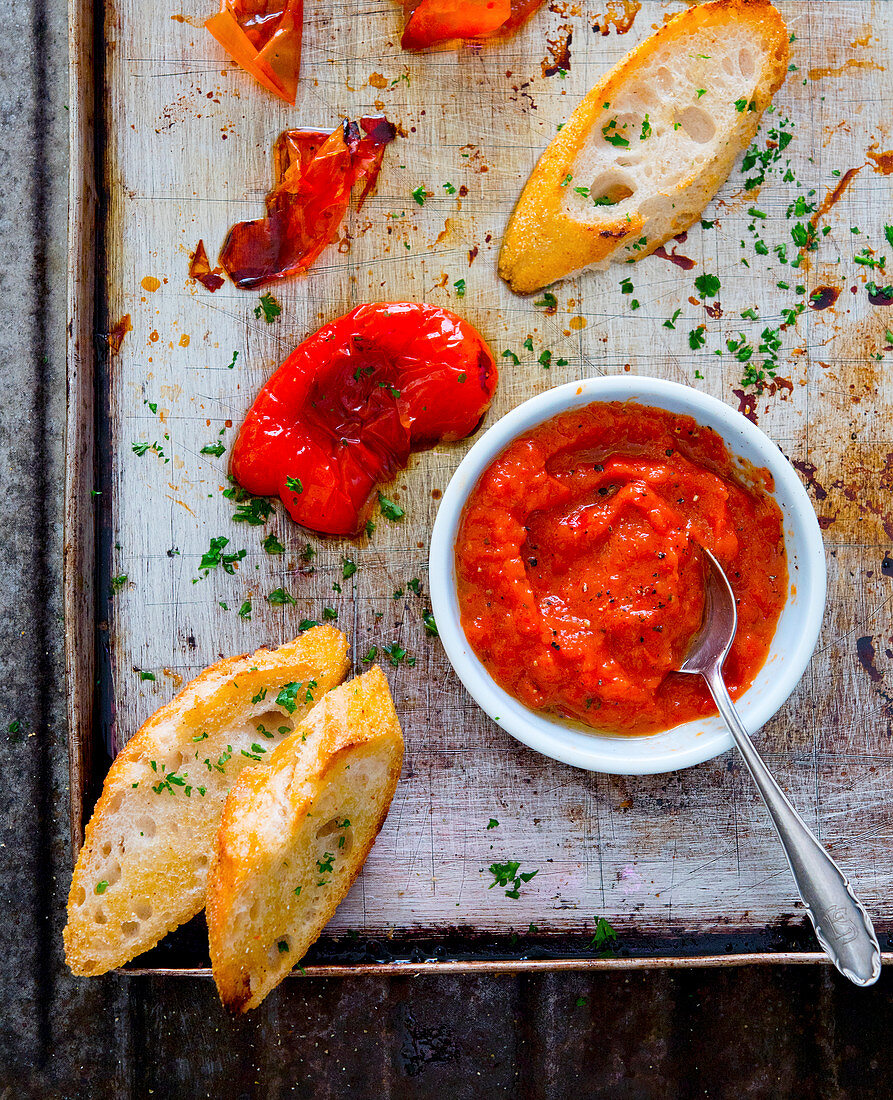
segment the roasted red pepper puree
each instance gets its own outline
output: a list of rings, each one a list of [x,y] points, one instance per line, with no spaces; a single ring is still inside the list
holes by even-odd
[[[496,363],[486,342],[473,326],[446,309],[419,303],[367,303],[321,328],[298,346],[263,387],[248,413],[231,453],[231,473],[241,486],[256,495],[279,495],[295,522],[320,533],[352,535],[360,531],[374,504],[376,486],[393,478],[408,463],[410,452],[466,437],[476,428],[491,403],[498,378]]]
[[[728,575],[737,599],[738,631],[723,672],[733,698],[745,691],[764,662],[788,591],[781,510],[768,493],[773,488],[770,472],[735,465],[720,437],[691,418],[631,403],[596,403],[554,418],[519,437],[490,465],[471,494],[458,531],[456,562],[462,625],[472,647],[499,685],[532,709],[555,711],[598,729],[629,734],[652,733],[716,711],[699,677],[674,673],[702,619],[704,600],[700,543],[713,551]]]

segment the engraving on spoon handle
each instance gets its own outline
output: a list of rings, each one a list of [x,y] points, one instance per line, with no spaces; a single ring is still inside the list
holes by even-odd
[[[880,948],[869,916],[854,894],[846,877],[809,829],[780,787],[759,754],[733,706],[720,672],[718,668],[704,675],[722,717],[728,726],[766,805],[781,842],[797,887],[814,927],[819,942],[838,970],[857,985],[866,986],[876,982],[881,970]]]

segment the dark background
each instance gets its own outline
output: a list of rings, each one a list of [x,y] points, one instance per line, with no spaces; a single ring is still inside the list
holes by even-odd
[[[35,1097],[391,1097],[643,1098],[732,1097],[888,1097],[893,1095],[893,981],[888,971],[871,990],[856,990],[824,966],[755,967],[706,970],[421,978],[290,979],[249,1019],[232,1022],[221,1010],[211,981],[133,977],[72,980],[63,965],[61,933],[70,871],[61,584],[66,262],[67,82],[66,10],[62,0],[0,0],[0,508],[0,953],[0,1100]]]

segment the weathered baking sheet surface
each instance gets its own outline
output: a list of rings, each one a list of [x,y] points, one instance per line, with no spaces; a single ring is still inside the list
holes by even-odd
[[[303,72],[296,109],[283,106],[231,63],[200,25],[214,0],[189,0],[179,9],[124,0],[106,5],[107,294],[112,322],[129,313],[133,323],[111,365],[113,574],[128,576],[109,617],[117,747],[186,680],[219,657],[290,639],[301,621],[335,607],[357,662],[370,645],[398,641],[417,659],[414,668],[386,666],[407,741],[404,772],[389,818],[361,877],[329,928],[367,933],[451,929],[577,931],[604,915],[618,928],[666,933],[757,930],[800,918],[783,856],[752,786],[733,755],[675,775],[625,779],[588,774],[541,758],[516,744],[466,696],[436,640],[424,637],[427,544],[437,500],[469,442],[419,455],[392,493],[407,510],[399,525],[381,519],[373,537],[358,544],[307,537],[278,512],[265,529],[232,523],[223,458],[199,453],[219,437],[228,447],[254,394],[282,358],[312,329],[363,301],[413,299],[454,307],[482,330],[504,367],[489,422],[548,386],[591,375],[632,370],[694,384],[737,406],[741,364],[713,352],[741,330],[753,337],[795,301],[794,284],[843,286],[837,308],[803,314],[783,335],[782,384],[754,403],[759,423],[810,476],[829,551],[829,608],[817,654],[798,691],[760,738],[766,756],[808,821],[848,871],[882,930],[893,920],[893,680],[889,604],[893,572],[881,567],[893,532],[893,358],[883,348],[893,309],[870,306],[854,254],[869,244],[883,254],[883,225],[893,221],[891,181],[865,153],[891,149],[893,4],[785,3],[796,68],[775,101],[795,133],[786,152],[797,175],[822,200],[847,169],[863,166],[821,225],[832,227],[805,269],[793,271],[754,253],[747,209],[755,204],[768,215],[761,236],[795,255],[785,211],[798,192],[773,174],[757,196],[743,194],[740,167],[705,214],[716,228],[694,228],[679,250],[698,264],[688,273],[659,258],[559,285],[554,316],[511,294],[494,274],[498,246],[509,211],[541,150],[599,74],[680,5],[644,2],[627,34],[604,18],[621,3],[551,4],[516,37],[485,49],[414,56],[399,50],[400,7],[391,0],[307,4]],[[271,179],[272,141],[289,125],[334,126],[339,118],[383,110],[408,135],[388,148],[377,191],[358,214],[354,209],[309,278],[273,287],[283,315],[271,325],[253,316],[259,295],[226,286],[213,295],[187,279],[188,254],[203,237],[212,260],[233,221],[259,216]],[[218,570],[194,584],[201,555],[220,534],[248,554],[233,577]],[[489,864],[510,859],[539,872],[514,901],[490,886]],[[710,272],[722,278],[721,319],[690,303],[695,275]],[[542,62],[570,29],[570,71],[545,78]],[[282,586],[297,598],[296,607],[271,607],[264,596]],[[269,557],[260,542],[272,530],[289,553]],[[690,351],[687,333],[705,323],[704,350]],[[341,581],[345,554],[360,566],[352,581]],[[310,574],[299,553],[309,541],[317,552]],[[421,208],[410,193],[422,183],[433,194]],[[164,456],[131,450],[140,441],[159,444]],[[554,354],[550,371],[536,361],[543,348]],[[506,348],[522,357],[516,368],[499,355]],[[624,275],[635,283],[632,297],[619,289]],[[250,595],[251,621],[236,613]],[[662,323],[681,308],[675,331]],[[740,318],[755,306],[761,322]],[[422,596],[406,589],[417,576]]]

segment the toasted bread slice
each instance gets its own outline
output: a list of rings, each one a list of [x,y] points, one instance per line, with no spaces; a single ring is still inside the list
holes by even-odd
[[[301,721],[323,694],[342,680],[348,669],[346,637],[332,626],[319,626],[275,650],[260,649],[252,655],[223,660],[208,668],[144,723],[118,755],[107,776],[74,871],[64,935],[67,962],[76,975],[100,975],[155,945],[166,933],[202,910],[213,843],[227,793],[243,770],[269,762],[275,746]]]
[[[403,738],[386,679],[378,666],[329,693],[300,726],[275,750],[269,767],[244,773],[227,798],[208,880],[207,916],[212,966],[221,1000],[229,1007],[243,1011],[257,1006],[299,961],[319,935],[358,874],[383,823],[396,788],[402,762]]]
[[[543,154],[528,181],[509,222],[500,253],[499,272],[516,293],[527,294],[582,269],[642,258],[693,223],[725,180],[737,155],[751,143],[763,112],[786,76],[789,54],[788,31],[779,13],[768,0],[716,0],[682,11],[628,54],[592,89]]]

